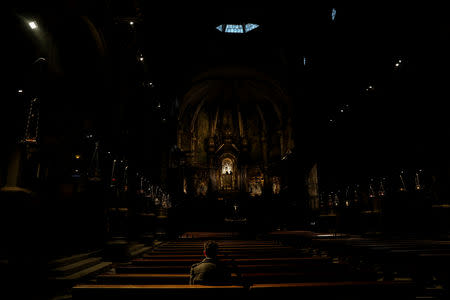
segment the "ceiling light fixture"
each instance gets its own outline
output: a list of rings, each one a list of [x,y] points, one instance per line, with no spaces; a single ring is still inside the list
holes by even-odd
[[[35,21],[32,21],[27,24],[31,27],[30,28],[34,30],[38,28],[38,27]]]

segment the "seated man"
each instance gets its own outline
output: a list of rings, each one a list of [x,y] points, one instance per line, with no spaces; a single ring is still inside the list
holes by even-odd
[[[204,285],[212,285],[227,284],[231,284],[231,274],[228,267],[222,262],[218,260],[217,256],[218,252],[218,244],[213,241],[206,241],[204,245],[203,253],[205,257],[201,262],[192,265],[190,271],[190,284],[193,285],[197,284]]]

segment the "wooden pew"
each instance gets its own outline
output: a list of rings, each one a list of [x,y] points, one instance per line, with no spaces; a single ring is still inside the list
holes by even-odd
[[[278,243],[270,242],[265,243],[245,242],[237,242],[229,243],[217,242],[220,248],[233,247],[272,247],[276,246],[281,247],[287,247],[283,245]],[[204,243],[162,243],[155,246],[162,247],[203,247]]]
[[[240,283],[249,285],[267,283],[294,283],[315,282],[326,281],[330,282],[349,281],[354,281],[375,280],[373,274],[363,274],[363,272],[339,272],[330,270],[326,271],[318,270],[319,271],[295,272],[287,272],[243,273],[240,276]]]
[[[448,271],[449,260],[446,260],[446,256],[450,257],[450,241],[444,241],[423,240],[409,239],[402,240],[386,239],[363,239],[355,239],[322,241],[318,241],[316,245],[321,247],[334,255],[346,256],[355,260],[364,259],[367,266],[380,270],[380,276],[387,280],[393,280],[396,278],[412,278],[416,283],[416,289],[421,293],[434,284],[443,285],[447,291],[450,284],[450,279]]]
[[[103,284],[90,285],[80,284],[72,288],[72,300],[92,300],[121,299],[133,300],[142,299],[149,299],[153,297],[165,297],[178,296],[190,299],[203,299],[220,296],[229,297],[249,297],[252,299],[262,299],[262,297],[278,297],[281,295],[291,295],[305,299],[376,299],[385,298],[401,300],[411,299],[415,299],[415,294],[414,285],[410,283],[400,282],[378,282],[374,281],[366,282],[319,282],[263,284],[253,284],[248,289],[244,286],[237,285],[229,286],[174,285],[170,284],[159,285],[155,284],[149,285]]]
[[[232,259],[222,259],[223,262],[228,263],[235,262],[233,263],[238,265],[251,264],[266,264],[281,263],[285,263],[301,265],[305,266],[309,264],[313,264],[315,265],[329,263],[330,259],[326,257],[272,257],[270,258],[244,258]],[[173,265],[191,265],[200,261],[197,259],[190,258],[164,259],[160,259],[140,258],[138,259],[134,259],[130,262],[134,265],[140,266]]]
[[[237,239],[228,240],[224,239],[210,239],[215,241],[220,244],[272,244],[277,243],[273,240],[255,240],[249,239],[251,240],[245,239],[241,240]],[[171,241],[166,241],[162,243],[164,244],[170,245],[173,244],[202,244],[206,241],[204,240],[169,240]]]
[[[333,263],[326,264],[320,263],[317,265],[312,264],[304,265],[286,262],[281,262],[277,263],[275,262],[270,264],[238,264],[229,266],[232,270],[239,273],[258,272],[270,272],[293,271],[299,272],[315,270],[319,269],[325,272],[347,272],[352,268],[347,264],[331,264]],[[190,269],[190,265],[124,265],[122,266],[117,266],[115,270],[117,274],[125,274],[129,273],[142,274],[147,273],[151,274],[158,273],[168,273],[172,274],[177,273],[182,274],[189,273]]]
[[[218,257],[220,259],[232,259],[230,258],[236,259],[253,258],[284,257],[288,256],[303,257],[310,257],[310,255],[303,254],[289,253],[285,253],[282,252],[278,253],[241,253],[223,254],[219,254]],[[151,259],[177,259],[182,258],[203,259],[204,255],[200,253],[193,254],[173,253],[167,254],[169,253],[148,253],[141,256],[140,258]]]
[[[141,256],[141,258],[152,259],[178,259],[182,258],[197,259],[202,259],[205,257],[201,254],[163,254],[153,253],[149,253]],[[223,257],[223,255],[219,256],[222,257]]]
[[[138,285],[145,284],[143,285],[158,284],[189,284],[189,273],[185,274],[167,274],[157,273],[153,274],[146,273],[142,274],[104,274],[97,276],[97,284],[133,284]],[[231,278],[231,282],[236,284],[240,282],[240,277],[236,274],[232,272]]]
[[[386,299],[407,300],[416,298],[415,288],[414,284],[409,282],[377,281],[346,281],[342,282],[315,282],[293,283],[261,284],[254,284],[249,287],[249,297],[253,299],[258,299],[276,297],[283,295],[292,295],[297,298],[318,300],[319,299],[365,299],[378,300],[386,298]]]
[[[156,273],[189,273],[190,269],[190,265],[168,265],[162,266],[158,265],[148,266],[144,266],[129,265],[125,266],[116,266],[116,273],[120,274],[133,273],[142,274],[147,273],[151,274]],[[293,264],[285,263],[280,264],[272,264],[250,265],[245,264],[241,265],[230,266],[231,269],[235,269],[239,272],[250,272],[248,271],[261,272],[278,271],[285,270],[298,270],[302,268],[297,265]],[[324,266],[325,269],[329,269],[329,266]],[[332,268],[337,268],[333,264]]]
[[[268,253],[301,253],[301,251],[291,248],[284,249],[278,248],[264,248],[254,249],[250,248],[244,249],[240,249],[220,249],[218,253],[221,254],[226,254],[230,255],[236,253],[256,254],[261,253],[263,254]],[[157,254],[202,254],[203,250],[201,247],[197,249],[155,249],[145,253],[150,254],[152,253]]]
[[[140,266],[128,265],[126,266],[116,266],[115,270],[117,274],[153,274],[157,273],[176,274],[188,274],[190,270],[190,265],[177,265],[155,266]]]
[[[284,257],[288,256],[293,257],[309,257],[312,255],[299,251],[285,251],[269,250],[264,251],[246,252],[237,252],[239,251],[231,252],[220,252],[218,255],[219,258],[249,258],[256,257],[254,258],[273,257]],[[141,255],[141,258],[163,258],[164,256],[170,258],[177,258],[186,257],[184,258],[193,257],[203,257],[202,251],[191,251],[169,252],[153,251]]]
[[[450,294],[450,253],[432,253],[421,253],[417,255],[417,260],[415,261],[417,268],[417,282],[418,280],[424,289],[428,283],[428,285],[433,281],[439,285],[442,285],[446,290],[446,292]]]
[[[297,282],[328,281],[338,281],[347,280],[357,281],[368,280],[369,278],[361,276],[362,274],[358,272],[342,272],[335,270],[321,271],[323,270],[305,272],[287,271],[257,272],[259,270],[254,270],[251,272],[243,272],[238,275],[233,273],[232,278],[232,284],[249,285],[257,283],[293,283]],[[143,273],[141,274],[135,273],[129,274],[104,274],[97,276],[97,283],[102,284],[131,284],[135,285],[162,284],[189,284],[189,274],[153,273],[155,274]]]
[[[100,285],[80,284],[72,287],[72,300],[115,300],[122,299],[131,300],[156,299],[153,297],[181,297],[177,299],[208,299],[219,296],[231,299],[235,297],[246,297],[248,290],[242,286],[213,286],[191,285],[121,285],[117,284],[107,285]]]
[[[145,284],[147,285],[152,284],[189,284],[189,274],[166,274],[156,273],[154,274],[145,273],[141,274],[101,274],[96,277],[98,284],[136,284],[134,285]]]
[[[262,242],[242,241],[232,241],[230,242],[217,242],[220,248],[230,247],[234,247],[238,246],[242,247],[257,246],[263,247],[270,246],[282,246],[281,244],[274,242],[270,241],[266,242]],[[191,243],[171,242],[165,242],[167,243],[162,243],[157,246],[160,247],[201,247],[203,246],[204,242]]]
[[[234,274],[234,285],[226,286],[188,286],[190,266],[202,260],[201,250],[203,242],[195,244],[186,244],[182,247],[174,244],[170,247],[163,245],[141,258],[131,260],[129,265],[120,265],[116,267],[116,274],[104,274],[97,276],[97,285],[77,285],[72,289],[73,300],[90,299],[100,300],[105,299],[147,299],[160,296],[179,296],[190,299],[200,299],[220,296],[231,297],[262,297],[283,295],[290,292],[299,295],[303,299],[338,299],[378,299],[394,295],[399,299],[411,299],[398,297],[409,296],[410,291],[404,292],[404,286],[416,291],[409,283],[362,281],[372,277],[373,273],[368,275],[363,272],[354,272],[348,265],[332,263],[330,257],[305,257],[301,255],[290,255],[296,253],[292,247],[278,247],[271,245],[252,246],[242,243],[243,250],[236,244],[228,243],[225,254],[221,256],[222,261],[229,263],[233,262],[237,267],[238,275]]]

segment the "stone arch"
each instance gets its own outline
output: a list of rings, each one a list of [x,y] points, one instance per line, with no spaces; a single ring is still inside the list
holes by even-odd
[[[267,138],[273,143],[279,144],[280,150],[273,152],[283,154],[291,145],[288,132],[290,124],[286,121],[292,119],[291,114],[292,110],[290,98],[284,92],[277,81],[258,71],[243,67],[222,67],[203,72],[193,79],[191,88],[186,92],[181,103],[178,118],[178,148],[193,151],[183,139],[201,139],[200,144],[208,140],[206,147],[210,146],[220,133],[221,118],[231,110],[234,118],[235,135],[244,140],[247,140],[248,126],[255,126],[249,122],[249,115],[256,113],[257,122],[262,128],[255,129],[271,136],[261,138]],[[198,119],[200,112],[206,112],[209,116],[208,129],[209,135],[201,138],[196,133],[200,123]],[[273,128],[266,128],[269,122]]]

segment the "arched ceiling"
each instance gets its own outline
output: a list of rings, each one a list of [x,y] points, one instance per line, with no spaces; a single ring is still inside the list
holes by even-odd
[[[177,120],[176,107],[184,98],[199,101],[209,94],[225,88],[227,80],[220,78],[221,83],[212,83],[213,71],[225,66],[238,66],[243,69],[254,70],[271,78],[292,101],[291,113],[297,117],[296,129],[306,128],[312,137],[316,137],[317,155],[353,159],[363,148],[369,165],[386,160],[395,161],[399,158],[411,161],[446,149],[443,142],[448,136],[444,103],[448,95],[450,60],[450,24],[446,6],[417,4],[400,5],[386,4],[346,5],[336,6],[336,19],[331,21],[331,4],[268,3],[250,6],[221,3],[220,7],[186,2],[179,4],[139,0],[111,1],[66,0],[58,1],[37,1],[24,0],[7,2],[8,26],[4,26],[4,44],[9,51],[4,58],[7,89],[2,89],[3,99],[16,99],[18,89],[35,78],[32,64],[41,54],[51,55],[64,74],[58,81],[51,81],[48,85],[45,105],[51,107],[49,115],[53,117],[79,119],[79,113],[89,112],[94,104],[98,105],[91,117],[114,137],[132,131],[136,136],[147,135],[154,140],[165,140],[165,133],[146,129],[168,126]],[[47,34],[43,41],[55,43],[52,52],[42,52],[37,45],[35,34],[17,19],[17,15],[37,18]],[[250,78],[237,80],[256,98],[268,93],[280,94],[268,81]],[[215,29],[218,24],[249,22],[261,25],[247,35],[225,34]],[[7,112],[14,107],[18,113],[21,108],[18,101],[4,103],[1,128],[9,128],[8,124],[17,122],[18,116]],[[62,99],[72,104],[66,108],[57,108]],[[51,78],[56,74],[51,71],[46,75]],[[68,122],[67,129],[72,129],[72,123]],[[201,78],[198,74],[204,74],[208,80]]]
[[[292,118],[291,112],[292,106],[291,100],[288,96],[282,89],[277,82],[265,74],[251,69],[241,67],[224,67],[207,71],[199,75],[194,78],[192,87],[184,96],[180,106],[178,120],[181,120],[188,109],[193,108],[198,111],[204,105],[213,102],[220,106],[235,103],[242,105],[253,105],[255,109],[257,104],[269,103],[269,111],[274,114],[280,125],[283,123],[283,118]],[[192,122],[195,122],[195,113]]]

